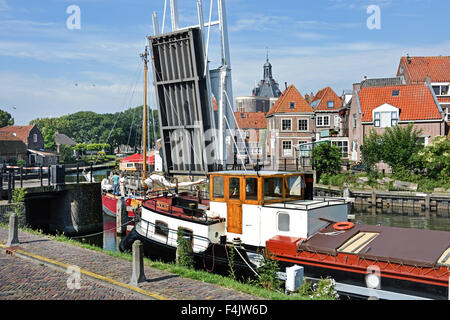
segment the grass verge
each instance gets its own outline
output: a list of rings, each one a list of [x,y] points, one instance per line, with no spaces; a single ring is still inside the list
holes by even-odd
[[[184,267],[173,263],[168,263],[160,261],[155,261],[144,257],[144,262],[147,266],[174,274],[178,275],[181,277],[200,281],[216,285],[266,299],[273,300],[328,300],[331,298],[322,297],[314,298],[296,293],[287,295],[282,292],[268,290],[251,284],[240,282],[230,278],[216,274]],[[94,251],[101,252],[110,256],[122,259],[131,262],[132,260],[132,255],[127,253],[109,251],[96,246],[74,240],[64,235],[56,235],[56,236],[45,234],[39,230],[34,230],[23,226],[20,230],[32,234],[48,238],[57,241]],[[0,223],[0,227],[8,228],[8,225]]]

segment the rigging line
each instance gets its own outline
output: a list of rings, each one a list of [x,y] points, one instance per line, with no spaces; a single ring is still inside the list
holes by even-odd
[[[238,154],[245,172],[246,174],[247,172],[247,171],[244,163],[236,143],[235,139],[234,138],[232,139],[236,148],[236,150]],[[228,127],[228,129],[230,132],[233,137],[233,134],[229,125],[229,123],[226,117],[224,115],[224,118]]]
[[[134,85],[132,90],[131,91],[131,95],[130,102],[134,94],[134,93],[136,90],[137,83],[140,77],[141,72],[139,72],[140,68],[140,64],[138,64],[137,69],[135,74]],[[108,142],[115,127],[119,119],[122,114],[120,111],[117,115],[113,126],[109,133],[105,143],[107,143]],[[127,97],[125,96],[122,106],[125,106],[127,101]],[[97,155],[96,160],[95,160],[93,165],[95,165],[97,162],[99,158],[99,155]],[[136,74],[138,74],[137,78],[136,75]]]
[[[167,1],[168,0],[165,0],[164,3],[164,11],[163,16],[162,31],[161,33],[164,33],[165,23],[166,17]]]
[[[97,235],[102,234],[108,231],[114,230],[118,227],[116,227],[96,233],[82,236],[70,237],[70,239],[84,238],[91,237]],[[131,220],[121,225],[119,228],[129,224],[135,221]]]
[[[177,116],[179,124],[181,124],[182,123],[180,117],[180,116],[174,107],[171,97],[168,95],[167,90],[164,85],[163,88],[164,93],[168,99],[169,100],[169,104],[174,112]],[[193,154],[197,161],[199,160],[198,157],[197,153],[196,153],[194,145],[191,139],[189,139],[192,147]],[[203,169],[202,170],[203,172],[206,177],[207,177],[206,171]],[[199,163],[201,166],[201,168],[203,168],[202,164],[201,160]],[[159,81],[162,81],[162,79],[160,75],[159,77]],[[156,75],[158,76],[158,74],[156,71]]]
[[[130,128],[127,144],[129,147],[131,135],[133,129],[134,121],[136,113],[137,108],[136,107],[133,113],[133,116]]]
[[[209,46],[210,34],[211,26],[212,14],[213,4],[213,0],[211,0],[210,5],[209,22],[207,40],[206,44],[205,61],[205,65],[204,76],[206,76],[207,69],[208,65],[208,60]]]
[[[236,118],[233,110],[227,93],[226,90],[223,90],[227,99],[228,105],[230,109],[236,124],[238,128],[238,130],[241,140],[244,144],[244,148],[249,156],[249,160],[253,165],[253,161],[251,158],[249,150],[246,146],[243,138],[242,133],[240,129]]]

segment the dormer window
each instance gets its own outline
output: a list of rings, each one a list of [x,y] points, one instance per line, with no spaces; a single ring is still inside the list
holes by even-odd
[[[245,114],[243,113],[241,113],[241,118],[245,118]]]
[[[328,109],[333,109],[334,107],[334,101],[328,101],[327,103]]]
[[[398,123],[399,115],[398,111],[382,111],[378,112],[374,112],[373,115],[374,123],[374,127],[383,128],[396,126]]]
[[[399,90],[393,90],[393,94],[391,95],[395,96],[399,96]]]

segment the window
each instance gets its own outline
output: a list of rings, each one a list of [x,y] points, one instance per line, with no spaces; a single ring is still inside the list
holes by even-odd
[[[306,119],[299,119],[298,122],[298,131],[308,131],[308,120]]]
[[[245,113],[241,113],[241,118],[245,118]]]
[[[255,178],[247,178],[246,181],[246,200],[257,200],[258,198],[258,189],[257,191],[258,185],[258,180]]]
[[[337,146],[340,150],[342,158],[343,157],[347,157],[348,155],[348,141],[332,141],[332,145]]]
[[[229,178],[229,198],[232,199],[240,199],[240,178]]]
[[[450,95],[449,89],[449,85],[435,85],[437,86],[433,86],[434,93],[438,96],[445,96]]]
[[[290,102],[290,109],[294,109],[295,107],[295,102]]]
[[[330,116],[317,116],[316,119],[316,126],[329,126],[330,122]]]
[[[33,134],[33,139],[34,143],[37,143],[38,141],[37,134]]]
[[[334,116],[334,126],[338,128],[339,126],[340,128],[341,120],[340,116]]]
[[[287,184],[286,197],[300,199],[302,194],[302,188],[304,187],[304,183],[302,177],[303,176],[292,176],[286,178]]]
[[[292,142],[290,141],[282,141],[282,156],[284,157],[288,156],[292,156]]]
[[[399,90],[393,90],[393,91],[392,95],[395,96],[399,96]]]
[[[217,177],[217,176],[213,178],[213,198],[224,198],[224,177]]]
[[[282,119],[282,131],[291,131],[292,129],[292,123],[291,119]]]
[[[380,127],[380,114],[379,112],[375,112],[374,115],[374,126],[376,127]]]
[[[328,101],[327,104],[328,109],[333,109],[334,107],[334,101]]]
[[[284,179],[276,177],[278,178],[265,178],[264,181],[264,199],[265,201],[270,200],[281,200],[283,197],[283,180]]]
[[[397,114],[397,112],[393,111],[395,112],[391,112],[391,126],[393,126],[397,125],[398,121]]]
[[[356,118],[356,114],[353,114],[352,116],[353,128],[356,128],[357,123]]]
[[[288,213],[278,213],[278,230],[281,231],[290,231],[290,217]]]
[[[163,237],[168,237],[169,230],[168,225],[167,223],[160,221],[156,221],[155,224],[155,234],[165,236]]]

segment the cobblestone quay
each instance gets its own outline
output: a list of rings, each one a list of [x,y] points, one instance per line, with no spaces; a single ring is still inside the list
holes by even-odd
[[[110,299],[161,299],[184,300],[252,300],[260,298],[229,289],[195,280],[183,278],[177,275],[145,266],[146,281],[135,287],[129,285],[132,268],[131,262],[102,253],[62,242],[55,241],[43,236],[39,236],[19,230],[19,247],[14,256],[6,255],[4,246],[8,238],[8,229],[0,227],[0,257],[0,299],[25,299],[29,300],[38,299]],[[68,266],[77,267],[82,270],[80,280],[80,289],[69,289],[68,280],[71,274],[64,268]]]

